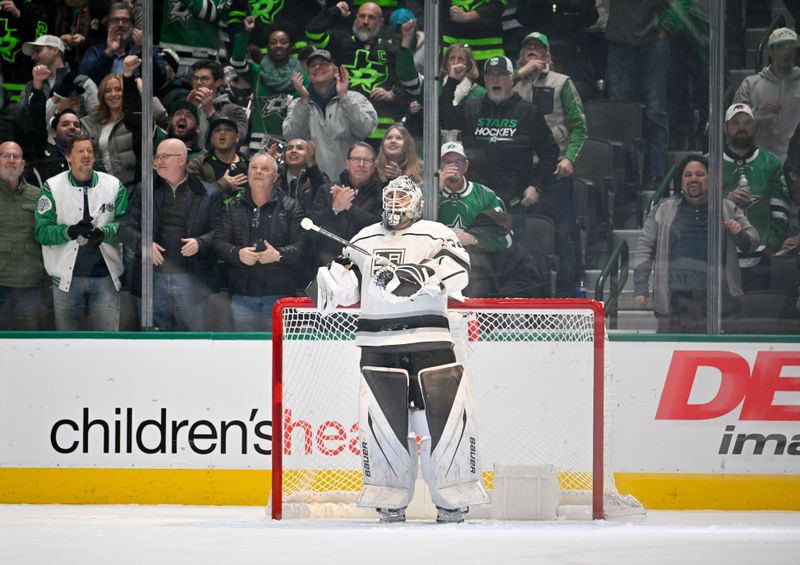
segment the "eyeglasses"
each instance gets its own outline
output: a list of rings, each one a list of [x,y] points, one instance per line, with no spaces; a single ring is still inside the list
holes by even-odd
[[[156,154],[154,157],[154,161],[161,161],[165,160],[170,157],[177,156],[181,156],[181,154]]]
[[[0,153],[0,159],[12,161],[22,161],[24,157],[20,154],[6,153]]]
[[[442,160],[441,163],[442,166],[449,165],[463,166],[467,160],[463,159],[456,159],[454,160]]]
[[[109,24],[114,25],[119,25],[128,24],[132,21],[130,17],[112,17],[114,18],[109,18]]]
[[[370,163],[374,162],[374,158],[355,157],[351,157],[347,159],[355,163],[363,164]]]

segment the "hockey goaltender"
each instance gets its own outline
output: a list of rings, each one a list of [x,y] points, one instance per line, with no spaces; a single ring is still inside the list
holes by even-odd
[[[362,375],[359,400],[359,437],[362,454],[363,488],[358,501],[359,506],[375,507],[382,522],[403,522],[413,494],[417,470],[417,435],[422,437],[419,452],[423,476],[429,487],[439,523],[463,522],[470,506],[488,502],[482,481],[471,388],[463,367],[456,359],[447,317],[447,296],[459,298],[469,279],[469,256],[451,229],[433,221],[421,220],[423,197],[419,186],[405,175],[392,180],[382,191],[382,221],[362,229],[343,250],[343,255],[317,273],[317,305],[325,314],[338,306],[362,302],[355,343],[362,349],[360,363]]]

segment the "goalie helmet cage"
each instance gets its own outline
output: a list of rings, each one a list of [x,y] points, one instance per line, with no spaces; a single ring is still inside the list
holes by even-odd
[[[591,518],[605,519],[609,494],[618,498],[611,473],[604,470],[604,445],[610,442],[605,433],[604,390],[606,374],[604,313],[602,303],[591,299],[469,299],[449,304],[448,313],[457,356],[473,383],[484,484],[491,493],[494,464],[553,465],[562,491],[562,504],[591,505]],[[359,351],[353,342],[358,309],[344,308],[322,317],[307,298],[280,299],[273,310],[272,355],[272,463],[271,516],[280,520],[288,506],[327,507],[325,511],[298,515],[348,516],[329,507],[354,507],[361,483],[361,461],[357,435],[357,412],[359,379]]]

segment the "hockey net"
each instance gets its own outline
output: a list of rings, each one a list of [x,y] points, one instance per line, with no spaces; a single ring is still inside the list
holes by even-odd
[[[469,299],[462,303],[451,301],[448,315],[457,357],[472,381],[484,484],[491,494],[496,465],[553,466],[561,489],[561,508],[584,508],[585,517],[599,518],[644,512],[634,498],[618,496],[604,451],[610,446],[610,419],[604,410],[610,372],[605,361],[605,338],[602,303],[585,299]],[[273,438],[282,438],[282,450],[273,448],[271,510],[273,518],[300,516],[359,516],[354,504],[361,487],[361,465],[357,421],[360,352],[353,342],[358,315],[357,309],[342,309],[322,317],[307,299],[283,299],[276,306],[273,317]]]

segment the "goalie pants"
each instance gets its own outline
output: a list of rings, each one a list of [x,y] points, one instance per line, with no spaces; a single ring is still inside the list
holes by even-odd
[[[359,430],[361,443],[364,484],[358,505],[382,508],[399,508],[407,506],[413,497],[418,458],[422,465],[422,474],[429,487],[434,504],[442,508],[453,509],[486,502],[486,494],[483,488],[470,386],[461,366],[456,362],[452,344],[442,343],[435,348],[418,351],[387,352],[385,348],[362,348],[361,368],[363,373],[359,405]],[[419,436],[419,458],[416,441]]]
[[[430,349],[417,351],[409,350],[412,346],[397,352],[385,352],[389,348],[373,347],[362,347],[360,364],[361,368],[367,366],[405,369],[409,374],[408,404],[410,408],[424,409],[424,404],[419,386],[418,375],[419,371],[427,368],[456,362],[456,357],[451,344],[443,342]]]

